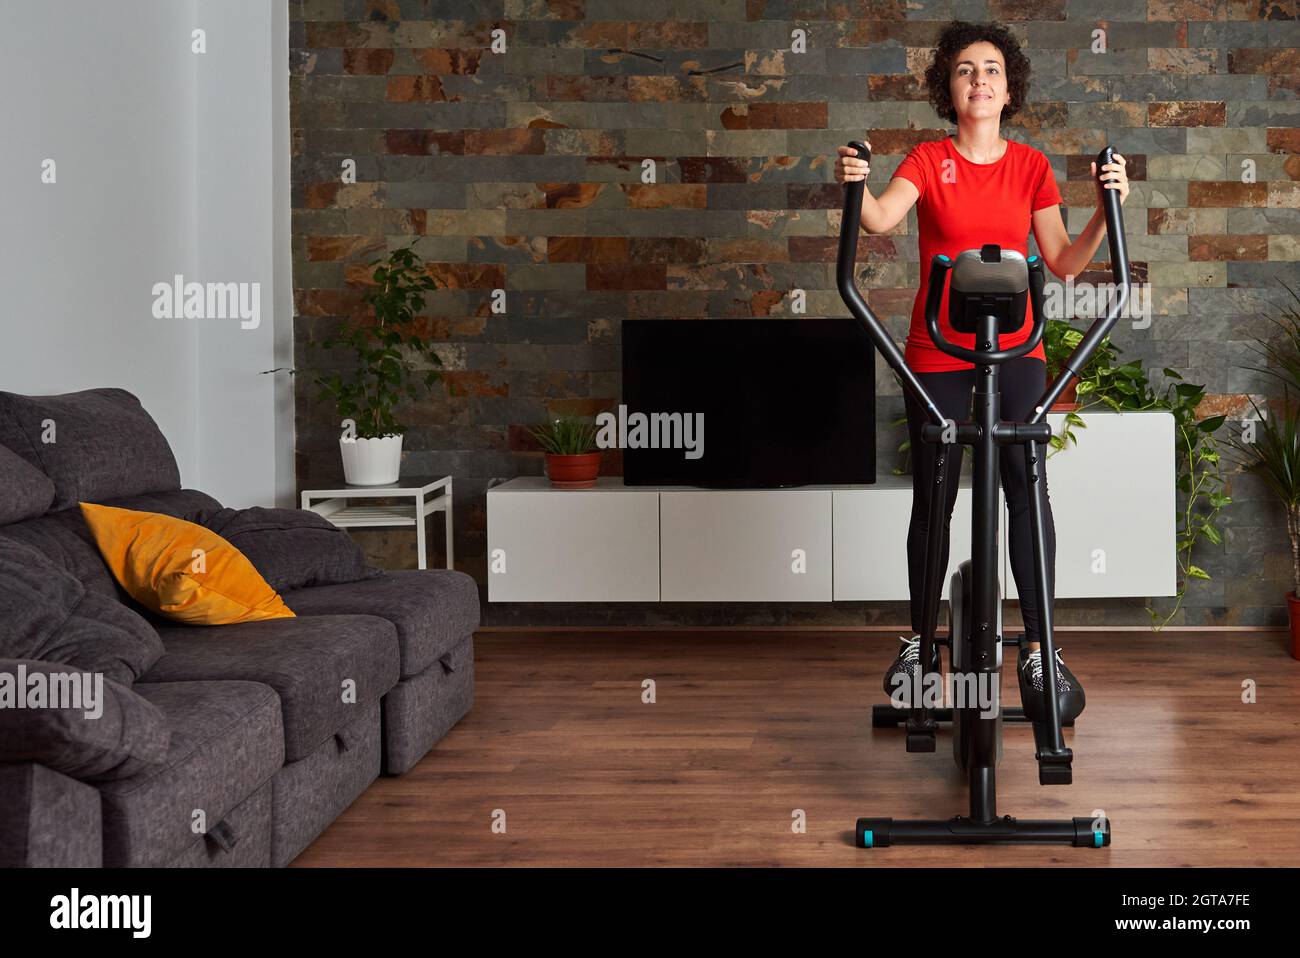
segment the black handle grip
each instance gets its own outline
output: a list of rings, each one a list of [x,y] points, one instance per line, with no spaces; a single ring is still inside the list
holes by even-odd
[[[1103,188],[1103,208],[1107,224],[1108,247],[1112,272],[1117,283],[1121,280],[1120,270],[1122,265],[1125,276],[1127,280],[1128,260],[1123,225],[1122,208],[1119,190]],[[1103,183],[1115,181],[1111,173],[1102,170],[1103,165],[1113,163],[1116,152],[1112,145],[1108,145],[1099,152],[1096,160],[1099,181]]]
[[[852,148],[856,150],[859,159],[863,159],[869,163],[871,158],[871,153],[869,148],[861,141],[850,141],[848,145]]]

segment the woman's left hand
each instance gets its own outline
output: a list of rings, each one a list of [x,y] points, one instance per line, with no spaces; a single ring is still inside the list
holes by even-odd
[[[1105,189],[1118,189],[1120,194],[1121,206],[1129,195],[1130,187],[1126,171],[1126,160],[1122,155],[1114,153],[1114,162],[1103,165],[1102,171],[1111,174],[1104,185],[1098,178],[1101,174],[1097,171],[1097,165],[1094,160],[1091,164],[1092,176],[1098,187],[1098,209],[1103,208],[1102,199],[1103,195],[1101,191]]]

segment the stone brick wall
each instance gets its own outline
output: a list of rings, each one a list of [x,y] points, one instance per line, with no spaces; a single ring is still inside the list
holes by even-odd
[[[357,309],[365,262],[415,236],[441,288],[426,308],[431,328],[444,341],[445,378],[434,397],[408,409],[406,473],[452,473],[457,480],[457,566],[485,582],[485,490],[492,478],[542,473],[541,458],[522,427],[553,413],[598,413],[619,401],[619,324],[624,317],[700,318],[790,316],[790,289],[807,290],[807,315],[847,315],[833,287],[841,192],[830,169],[835,147],[869,130],[875,152],[871,185],[877,192],[912,145],[949,132],[925,100],[919,81],[937,33],[951,19],[998,20],[1014,29],[1034,65],[1030,103],[1004,131],[1049,155],[1076,234],[1093,212],[1087,160],[1109,141],[1129,157],[1133,189],[1126,211],[1135,279],[1150,282],[1155,314],[1150,328],[1116,333],[1126,357],[1177,369],[1212,392],[1203,411],[1243,412],[1247,395],[1268,392],[1264,378],[1239,367],[1281,297],[1278,279],[1300,280],[1300,53],[1294,0],[534,0],[291,0],[294,268],[298,347]],[[1193,583],[1176,624],[1282,623],[1289,556],[1281,512],[1254,481],[1234,476],[1223,544],[1197,553],[1212,580]],[[829,605],[484,606],[488,624],[904,623],[902,604]],[[863,237],[861,259],[870,301],[901,340],[919,279],[914,212],[891,235]],[[337,417],[298,377],[298,479],[303,488],[337,470]],[[1147,624],[1142,600],[1059,603],[1060,624]],[[884,467],[901,433],[890,425],[902,408],[892,377],[882,373],[878,437]],[[391,566],[411,562],[409,534],[366,536],[367,549]],[[493,289],[507,290],[507,313],[491,312]],[[642,183],[642,160],[656,160],[657,182]],[[356,161],[356,183],[340,182],[343,160]],[[505,53],[491,51],[495,29],[504,31]],[[804,30],[806,51],[794,51],[794,30]]]

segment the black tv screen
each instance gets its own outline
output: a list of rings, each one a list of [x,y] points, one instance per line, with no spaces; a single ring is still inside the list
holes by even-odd
[[[875,355],[868,336],[853,318],[806,319],[626,320],[622,323],[623,398],[618,418],[626,484],[772,488],[820,484],[875,483]]]

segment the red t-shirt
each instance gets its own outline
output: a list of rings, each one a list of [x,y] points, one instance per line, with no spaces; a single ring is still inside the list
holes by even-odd
[[[923,317],[932,257],[942,253],[955,260],[959,253],[991,243],[1026,255],[1032,212],[1063,203],[1049,161],[1040,151],[1018,142],[1008,141],[1004,156],[991,164],[976,164],[960,154],[949,137],[917,145],[905,158],[893,175],[914,183],[920,194],[917,201],[921,279],[905,347],[905,361],[916,373],[969,369],[973,365],[940,352],[930,337]],[[938,321],[946,339],[955,344],[973,349],[974,335],[954,332],[948,322],[948,287],[946,283]],[[1032,328],[1032,306],[1027,304],[1025,322],[1019,330],[999,337],[999,348],[1006,349],[1026,341]],[[1045,359],[1041,342],[1028,356]]]

